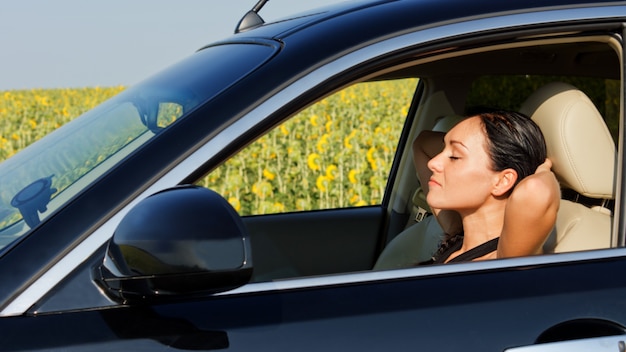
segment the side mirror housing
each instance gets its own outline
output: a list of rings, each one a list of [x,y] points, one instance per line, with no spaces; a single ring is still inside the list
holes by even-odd
[[[124,216],[109,243],[103,262],[93,269],[94,279],[109,297],[121,302],[132,303],[211,294],[236,288],[249,282],[252,272],[250,241],[244,225],[238,214],[226,200],[218,194],[208,189],[196,186],[179,186],[162,191],[148,197],[140,202]]]

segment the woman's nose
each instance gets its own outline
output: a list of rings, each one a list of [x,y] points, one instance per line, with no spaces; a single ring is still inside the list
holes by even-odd
[[[443,151],[440,153],[436,155],[428,161],[427,166],[432,172],[441,172],[442,170],[442,161],[441,163]]]

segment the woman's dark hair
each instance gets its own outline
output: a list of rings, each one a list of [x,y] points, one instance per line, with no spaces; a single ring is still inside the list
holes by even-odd
[[[501,171],[508,168],[513,168],[517,172],[518,177],[515,185],[524,178],[534,173],[539,165],[545,161],[547,155],[545,139],[538,125],[526,115],[516,112],[501,110],[497,110],[476,114],[481,119],[487,137],[488,149],[492,162],[495,171]]]

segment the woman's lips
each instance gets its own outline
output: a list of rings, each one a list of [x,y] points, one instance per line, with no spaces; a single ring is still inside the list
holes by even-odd
[[[428,183],[429,187],[438,186],[439,186],[440,188],[441,184],[432,178],[430,178]]]

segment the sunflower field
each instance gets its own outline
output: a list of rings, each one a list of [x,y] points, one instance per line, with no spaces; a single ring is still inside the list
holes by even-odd
[[[0,91],[0,150],[0,161],[4,160],[38,139],[104,101],[122,91],[124,86],[103,88],[99,87],[76,89],[43,89]]]
[[[415,78],[402,80],[361,83],[342,90],[310,106],[250,145],[196,183],[210,188],[223,195],[243,215],[259,214],[380,204],[399,137],[417,81]],[[38,89],[0,92],[0,162],[41,137],[123,90],[122,86],[105,88],[100,87],[76,89]]]
[[[380,204],[399,138],[417,81],[415,78],[391,81],[379,81],[356,84],[325,98],[302,111],[255,142],[229,160],[198,183],[223,195],[243,215],[260,214],[360,206]]]

